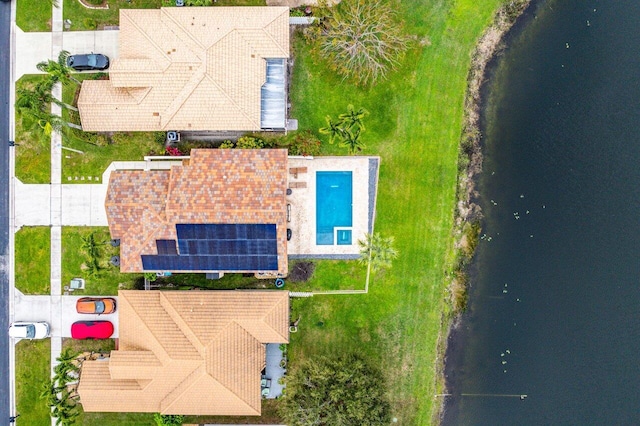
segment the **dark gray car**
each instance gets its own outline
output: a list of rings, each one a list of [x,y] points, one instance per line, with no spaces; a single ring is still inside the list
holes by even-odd
[[[70,55],[67,59],[67,66],[68,66],[78,71],[89,70],[106,70],[109,66],[109,59],[106,55],[90,53],[92,54],[88,54]]]

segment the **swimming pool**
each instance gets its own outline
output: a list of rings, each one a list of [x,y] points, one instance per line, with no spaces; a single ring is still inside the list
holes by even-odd
[[[336,228],[341,228],[338,232],[337,244],[341,245],[352,244],[351,237],[351,230],[352,224],[353,209],[352,204],[352,171],[318,171],[316,174],[316,245],[333,245],[335,240],[334,235]]]

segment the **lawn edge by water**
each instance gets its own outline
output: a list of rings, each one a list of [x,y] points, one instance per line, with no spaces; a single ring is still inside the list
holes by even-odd
[[[467,264],[475,254],[475,243],[471,252],[465,254],[462,242],[465,233],[464,227],[469,223],[477,222],[481,216],[481,208],[472,201],[477,179],[482,170],[482,152],[479,113],[482,107],[481,88],[486,79],[486,67],[495,57],[504,38],[528,8],[533,0],[518,0],[504,4],[496,11],[493,24],[488,27],[480,38],[474,50],[468,76],[468,84],[465,96],[465,113],[460,145],[461,153],[460,160],[460,170],[458,178],[458,207],[456,211],[457,218],[454,230],[458,258],[464,258],[463,262],[457,261],[465,273]],[[438,339],[437,360],[438,366],[437,389],[451,391],[446,382],[445,371],[449,337],[459,323],[461,312],[457,312],[453,315],[443,315],[443,322]],[[432,420],[435,424],[442,421],[445,399],[442,398]],[[449,292],[452,293],[453,279],[449,286]]]

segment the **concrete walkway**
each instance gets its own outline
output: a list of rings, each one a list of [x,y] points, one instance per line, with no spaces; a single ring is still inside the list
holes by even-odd
[[[57,202],[54,190],[59,188],[61,201],[60,212],[60,217],[55,223],[62,226],[108,226],[104,204],[108,184],[64,184],[55,186],[47,184],[24,184],[16,178],[15,183],[16,196],[15,200],[16,220],[15,225],[16,231],[23,226],[54,226],[54,219],[49,212],[52,208],[53,202]]]
[[[47,185],[25,185],[14,177],[11,190],[13,213],[10,220],[15,233],[23,226],[38,225],[51,226],[51,255],[50,296],[26,296],[12,286],[16,280],[12,277],[10,294],[12,301],[10,309],[10,320],[47,321],[52,328],[51,347],[51,376],[57,363],[56,358],[60,355],[63,337],[70,337],[70,325],[77,320],[87,320],[99,317],[90,315],[78,316],[74,305],[79,296],[62,296],[61,245],[61,231],[63,225],[87,226],[107,226],[104,202],[108,177],[99,184],[82,185],[62,184],[62,147],[60,133],[53,132],[51,138],[51,183]],[[59,1],[59,7],[52,7],[51,33],[26,33],[15,25],[15,1],[12,6],[12,77],[14,82],[23,75],[39,73],[35,64],[49,59],[56,60],[60,51],[66,50],[72,53],[102,53],[113,59],[118,56],[118,30],[98,31],[63,32],[63,2]],[[15,358],[12,349],[10,356],[12,382],[11,404],[15,413]],[[101,316],[115,324],[115,338],[118,334],[118,315]],[[61,101],[61,84],[55,84],[52,95]],[[61,115],[61,108],[54,104],[51,109],[53,114]],[[11,160],[13,177],[15,160],[13,150]],[[15,126],[13,112],[10,118],[12,130]],[[12,234],[10,250],[14,250]],[[55,425],[53,417],[50,424]]]

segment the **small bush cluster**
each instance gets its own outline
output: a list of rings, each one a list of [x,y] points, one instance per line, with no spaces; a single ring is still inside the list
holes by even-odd
[[[302,261],[294,264],[289,275],[289,280],[292,282],[305,282],[309,280],[312,276],[315,269],[315,263],[307,261]]]
[[[176,147],[167,147],[166,150],[166,154],[170,156],[181,156],[184,154]]]
[[[286,146],[290,155],[315,156],[320,154],[321,146],[321,142],[309,129],[296,134],[293,139]]]

